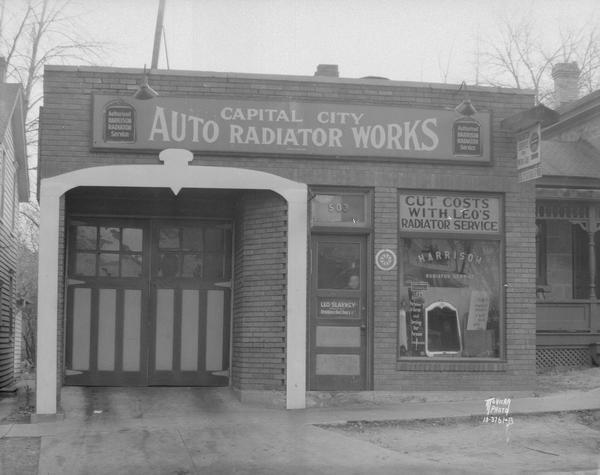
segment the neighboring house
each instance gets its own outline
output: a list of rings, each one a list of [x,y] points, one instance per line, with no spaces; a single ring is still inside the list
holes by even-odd
[[[554,111],[541,105],[507,119],[504,124],[513,129],[524,130],[541,122],[541,177],[535,179],[536,195],[537,305],[536,359],[538,368],[590,365],[593,360],[598,362],[596,345],[600,340],[600,234],[596,231],[600,230],[600,90],[578,99],[578,67],[574,62],[554,65],[553,72],[558,107]]]
[[[26,202],[29,198],[29,186],[25,134],[25,112],[21,86],[17,84],[8,84],[4,82],[6,67],[5,61],[0,57],[0,230],[0,391],[9,391],[14,389],[14,356],[16,336],[15,326],[16,254],[15,231],[19,202]]]

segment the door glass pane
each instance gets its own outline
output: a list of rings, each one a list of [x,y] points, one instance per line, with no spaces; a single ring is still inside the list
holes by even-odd
[[[360,243],[319,243],[318,250],[318,288],[323,289],[358,289],[360,285]]]
[[[142,277],[142,255],[134,254],[132,255],[121,255],[121,277]]]
[[[119,277],[119,255],[115,253],[99,253],[99,277]]]
[[[338,224],[353,225],[366,223],[365,209],[366,195],[362,194],[341,194],[335,195],[317,194],[311,202],[312,224]]]
[[[83,253],[79,252],[75,254],[75,273],[79,275],[86,276],[96,276],[96,253]]]
[[[80,250],[91,250],[96,249],[96,226],[76,226],[76,248]]]
[[[159,247],[162,249],[177,249],[180,247],[179,238],[179,228],[175,227],[165,227],[160,229],[159,236]]]
[[[223,248],[224,238],[222,229],[214,228],[207,228],[205,234],[205,246],[207,251],[221,251]]]
[[[123,242],[122,246],[124,251],[141,252],[142,250],[143,233],[142,229],[129,228],[125,228],[122,230],[123,236]]]
[[[185,277],[189,277],[202,278],[203,272],[203,259],[201,254],[185,254],[183,257],[183,264],[182,275]]]
[[[198,227],[184,227],[183,230],[183,249],[188,250],[202,250],[203,246],[203,237],[202,228]]]
[[[99,248],[102,250],[111,250],[118,251],[120,244],[120,229],[112,227],[100,227]]]
[[[221,254],[210,253],[205,255],[205,261],[204,278],[208,280],[213,279],[219,279],[223,278],[223,258]]]
[[[179,258],[178,254],[174,253],[160,253],[160,265],[158,275],[162,277],[176,277],[179,273]]]

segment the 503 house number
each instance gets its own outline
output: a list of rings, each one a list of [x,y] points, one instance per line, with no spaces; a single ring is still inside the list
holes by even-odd
[[[329,203],[328,207],[328,211],[331,213],[347,213],[349,210],[349,205],[346,203]]]

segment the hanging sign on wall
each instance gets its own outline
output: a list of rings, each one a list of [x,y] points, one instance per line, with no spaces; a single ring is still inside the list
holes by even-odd
[[[542,176],[541,159],[541,125],[539,123],[531,128],[518,134],[517,137],[517,158],[518,180],[520,183],[534,180]]]

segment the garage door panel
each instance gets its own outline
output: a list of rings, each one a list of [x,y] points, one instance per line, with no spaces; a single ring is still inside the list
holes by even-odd
[[[124,290],[124,314],[123,337],[123,348],[122,367],[123,371],[140,371],[141,332],[141,316],[142,301],[141,303],[142,291],[135,289]]]
[[[115,220],[100,218],[71,219],[69,226],[66,365],[66,384],[101,385],[198,385],[219,386],[228,385],[230,309],[230,289],[222,286],[231,280],[231,225],[215,221],[151,220]]]

